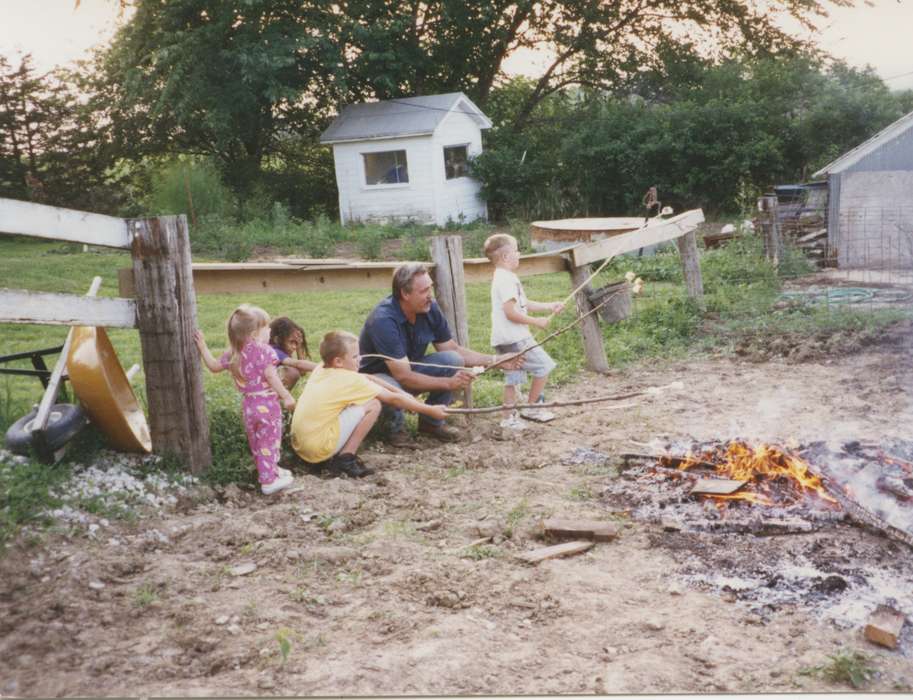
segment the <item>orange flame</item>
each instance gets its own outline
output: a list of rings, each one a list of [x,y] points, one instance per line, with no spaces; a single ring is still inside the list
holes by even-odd
[[[723,447],[706,452],[697,457],[689,455],[679,465],[679,469],[686,470],[698,465],[713,466],[717,474],[724,478],[749,482],[750,489],[727,495],[706,495],[717,501],[742,500],[763,505],[786,505],[784,498],[790,503],[810,494],[836,506],[837,501],[827,493],[819,477],[812,473],[809,464],[784,449],[763,444],[754,447],[742,442],[734,441]]]

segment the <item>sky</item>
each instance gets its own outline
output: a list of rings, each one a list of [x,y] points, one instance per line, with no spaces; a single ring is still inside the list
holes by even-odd
[[[120,14],[118,0],[81,0],[80,7],[75,10],[75,0],[0,0],[0,53],[16,61],[20,53],[30,52],[38,69],[44,70],[88,56],[89,48],[110,41]],[[892,89],[913,89],[913,41],[910,36],[913,25],[913,0],[872,0],[867,4],[860,2],[853,8],[832,8],[829,19],[820,21],[821,30],[815,38],[822,48],[858,67],[871,64]],[[507,72],[535,75],[543,64],[545,57],[527,52],[510,57],[505,65]]]

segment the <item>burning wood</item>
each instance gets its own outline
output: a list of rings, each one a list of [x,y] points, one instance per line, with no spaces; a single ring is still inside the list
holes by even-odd
[[[704,452],[696,457],[688,456],[679,462],[678,469],[687,470],[696,465],[713,465],[717,474],[725,479],[750,484],[752,488],[741,491],[734,489],[729,493],[697,492],[717,500],[722,506],[726,500],[744,500],[765,505],[787,506],[797,502],[809,495],[836,506],[836,500],[826,492],[820,478],[812,472],[808,463],[783,449],[762,444],[754,448],[741,441],[733,441],[724,446]]]

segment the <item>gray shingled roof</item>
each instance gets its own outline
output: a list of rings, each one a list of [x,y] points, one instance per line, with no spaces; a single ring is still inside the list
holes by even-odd
[[[327,144],[341,142],[400,137],[431,134],[448,113],[456,109],[469,114],[483,129],[491,127],[491,121],[461,92],[437,95],[419,96],[346,106],[326,131],[320,136],[320,143]]]

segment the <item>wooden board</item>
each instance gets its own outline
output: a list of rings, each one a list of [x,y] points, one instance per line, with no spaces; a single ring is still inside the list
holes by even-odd
[[[595,543],[588,541],[573,541],[565,543],[538,549],[518,555],[518,559],[530,564],[537,564],[542,561],[549,559],[573,555],[586,551],[593,547]]]
[[[571,519],[552,518],[544,521],[542,525],[543,531],[549,536],[565,538],[585,538],[600,542],[610,541],[618,536],[620,529],[617,524],[603,521]]]
[[[402,262],[358,262],[348,263],[328,260],[325,265],[318,261],[309,261],[303,264],[287,263],[198,263],[192,265],[194,287],[197,294],[276,293],[310,291],[336,291],[342,289],[372,289],[389,290],[393,272]],[[521,256],[520,265],[516,273],[521,277],[567,271],[567,261],[558,251],[550,253]],[[466,283],[490,283],[494,268],[486,258],[464,259],[464,279]],[[119,293],[125,297],[135,296],[133,269],[120,269],[118,273]],[[435,267],[432,263],[425,263],[430,271]]]
[[[135,302],[131,299],[109,298],[99,298],[69,294],[48,293],[6,289],[0,291],[0,322],[60,325],[85,325],[130,328],[136,327],[136,315]]]
[[[711,479],[700,478],[691,489],[690,494],[695,495],[728,495],[734,493],[747,484],[747,480]]]
[[[896,648],[899,635],[905,621],[904,615],[891,607],[879,605],[870,618],[864,630],[864,635],[866,639],[872,642],[892,649]]]
[[[649,225],[644,228],[596,242],[575,247],[572,252],[574,266],[579,267],[600,260],[610,258],[648,246],[675,239],[695,229],[705,219],[702,210],[696,209]]]
[[[114,248],[129,249],[131,244],[131,238],[126,220],[119,218],[75,210],[66,209],[16,200],[0,198],[0,233],[15,234],[69,241]]]

